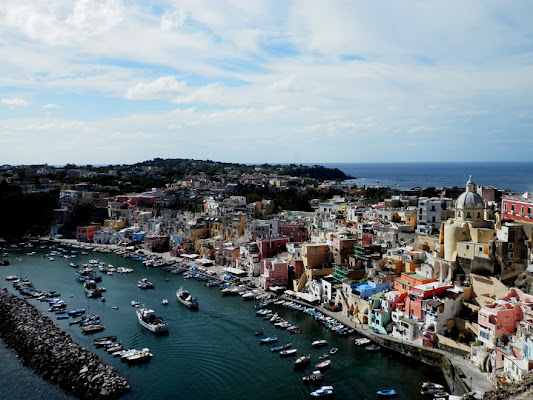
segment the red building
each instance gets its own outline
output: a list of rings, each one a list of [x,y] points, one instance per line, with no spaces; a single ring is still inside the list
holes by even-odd
[[[524,222],[533,223],[533,199],[528,197],[526,193],[525,197],[511,196],[503,196],[502,201],[502,208],[501,206],[503,220],[511,220]]]
[[[90,225],[92,226],[81,227],[77,227],[77,241],[82,242],[93,242],[94,237],[94,233],[99,230],[100,230],[101,226],[102,225]]]
[[[295,223],[279,223],[278,226],[278,231],[280,236],[285,236],[289,238],[290,242],[294,242],[299,243],[304,242],[308,240],[308,231],[303,223],[293,224]]]
[[[453,287],[452,285],[447,285],[437,282],[433,282],[424,284],[414,287],[412,287],[405,299],[405,314],[422,321],[424,315],[422,304],[423,300],[429,299],[441,296],[444,292]]]
[[[277,238],[272,238],[257,240],[256,242],[260,253],[261,259],[271,258],[280,253],[286,251],[286,244],[290,242],[288,237],[279,237]]]

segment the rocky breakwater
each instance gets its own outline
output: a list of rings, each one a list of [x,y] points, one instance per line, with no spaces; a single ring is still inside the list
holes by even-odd
[[[116,369],[106,364],[97,356],[73,341],[69,335],[61,330],[46,316],[42,314],[31,304],[2,288],[0,292],[0,335],[6,347],[13,349],[24,365],[34,370],[44,378],[56,384],[67,393],[82,399],[98,399],[105,400],[118,398],[131,389],[128,382],[120,375]]]

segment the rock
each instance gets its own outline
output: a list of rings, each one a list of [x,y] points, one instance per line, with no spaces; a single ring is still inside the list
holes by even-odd
[[[53,382],[63,389],[66,393],[74,395],[82,399],[117,399],[131,389],[126,379],[119,375],[117,370],[107,365],[94,354],[75,343],[67,333],[62,331],[46,316],[41,314],[33,305],[9,292],[4,288],[0,292],[0,334],[5,346],[14,350],[18,359],[26,366],[30,367],[44,378]]]

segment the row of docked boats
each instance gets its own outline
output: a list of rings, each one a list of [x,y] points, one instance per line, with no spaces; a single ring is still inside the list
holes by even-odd
[[[148,361],[153,357],[153,355],[148,348],[136,349],[124,349],[124,348],[121,342],[116,343],[116,336],[108,336],[94,339],[94,343],[95,347],[99,348],[103,348],[107,353],[113,355],[113,357],[120,357],[122,362],[126,362],[130,364],[135,364]]]
[[[288,331],[292,334],[300,333],[301,329],[285,320],[276,313],[269,309],[261,309],[255,313],[258,316],[262,316],[264,320],[267,320],[272,323],[275,327],[280,329],[284,329]]]

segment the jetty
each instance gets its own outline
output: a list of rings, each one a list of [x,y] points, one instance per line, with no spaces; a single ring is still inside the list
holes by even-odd
[[[60,330],[50,318],[40,313],[38,309],[23,299],[3,288],[0,292],[0,336],[5,346],[14,350],[18,357],[24,365],[32,369],[43,378],[57,385],[68,394],[73,395],[81,399],[104,400],[110,400],[117,399],[130,390],[130,386],[125,378],[120,375],[116,369],[106,364],[96,355],[78,344],[65,332]]]

